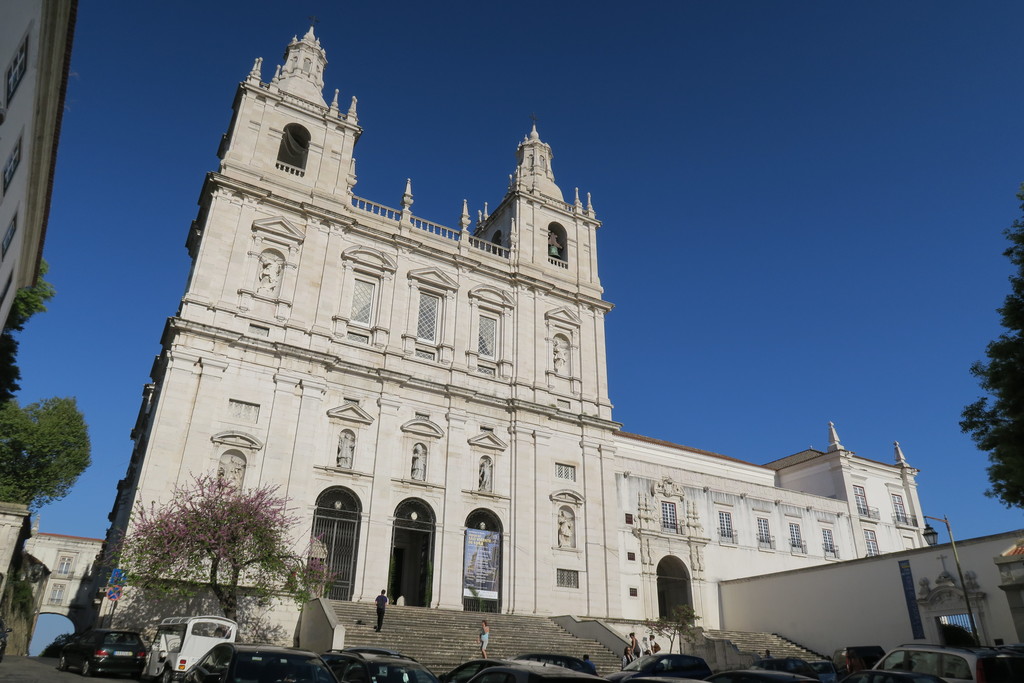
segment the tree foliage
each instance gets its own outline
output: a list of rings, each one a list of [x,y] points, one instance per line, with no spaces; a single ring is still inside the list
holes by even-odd
[[[117,562],[128,574],[128,585],[165,592],[193,595],[197,588],[208,588],[218,601],[225,617],[238,620],[239,599],[244,596],[267,597],[279,592],[289,594],[300,604],[321,595],[332,578],[323,562],[306,552],[299,554],[291,551],[290,533],[299,520],[287,509],[288,500],[276,495],[277,486],[242,489],[226,478],[201,474],[189,484],[175,487],[169,503],[136,509],[130,530],[119,545]]]
[[[671,652],[677,639],[679,639],[681,652],[683,640],[692,641],[700,634],[701,630],[696,624],[699,619],[691,605],[685,604],[676,606],[672,609],[670,615],[660,617],[656,620],[645,620],[644,625],[647,630],[668,640],[667,652]]]
[[[65,496],[80,475],[90,463],[90,445],[86,423],[73,398],[49,398],[22,408],[13,399],[0,404],[0,500],[25,504],[34,509]]]
[[[1011,290],[999,311],[1005,332],[987,346],[988,363],[975,362],[970,371],[978,380],[980,386],[987,394],[965,408],[960,423],[962,430],[970,435],[980,449],[989,453],[988,473],[991,486],[988,495],[995,497],[1008,507],[1024,507],[1024,220],[1018,219],[1004,233],[1011,244],[1003,253],[1017,269],[1010,278]],[[1018,196],[1024,211],[1024,184]]]
[[[53,286],[42,277],[48,272],[48,264],[43,260],[40,265],[40,274],[34,286],[18,290],[13,302],[11,310],[0,334],[0,402],[10,401],[19,388],[20,371],[15,362],[19,343],[14,333],[21,331],[29,318],[35,314],[46,310],[46,303],[56,294]]]

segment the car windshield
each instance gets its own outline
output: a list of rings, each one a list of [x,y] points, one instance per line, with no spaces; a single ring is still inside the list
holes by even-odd
[[[825,673],[835,673],[835,669],[831,662],[821,661],[808,662],[816,673],[820,674]]]
[[[647,656],[643,656],[629,663],[623,670],[628,671],[640,671],[652,665],[658,660],[655,656],[649,655]]]
[[[438,683],[438,679],[426,670],[416,665],[378,662],[367,662],[366,666],[369,670],[372,683]]]
[[[231,683],[299,683],[336,683],[334,676],[318,657],[299,653],[281,652],[238,652]]]
[[[123,632],[111,632],[105,635],[101,644],[105,646],[117,646],[127,648],[143,647],[138,634]]]
[[[979,661],[986,683],[1015,683],[1024,680],[1024,656],[983,657]]]

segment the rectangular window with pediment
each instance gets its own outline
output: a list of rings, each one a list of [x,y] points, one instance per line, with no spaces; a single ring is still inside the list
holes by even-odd
[[[354,281],[353,291],[352,306],[350,318],[351,323],[367,326],[372,325],[376,287],[376,283],[368,280],[358,279]]]
[[[479,322],[478,345],[478,353],[481,358],[493,359],[497,357],[498,321],[496,318],[488,316],[481,316]]]
[[[417,323],[417,337],[421,342],[437,343],[441,303],[440,297],[432,294],[421,292],[420,296]]]

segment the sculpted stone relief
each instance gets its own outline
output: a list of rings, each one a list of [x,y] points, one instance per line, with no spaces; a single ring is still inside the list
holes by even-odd
[[[339,468],[351,469],[353,465],[355,444],[355,434],[349,430],[343,430],[339,437],[336,464]]]
[[[282,256],[273,251],[267,251],[261,253],[259,261],[259,268],[257,286],[257,293],[269,296],[273,296],[279,293],[284,264],[284,260]]]
[[[557,543],[559,548],[576,548],[574,524],[575,520],[573,511],[567,507],[563,507],[559,510],[557,522]]]
[[[411,477],[413,480],[424,481],[426,472],[427,447],[422,443],[416,443],[413,449],[411,468]]]
[[[491,458],[487,456],[482,456],[479,463],[478,490],[488,492],[492,490],[492,474],[493,464]]]

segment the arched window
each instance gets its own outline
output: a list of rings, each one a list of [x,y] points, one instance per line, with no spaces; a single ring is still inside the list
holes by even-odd
[[[568,506],[559,507],[557,522],[557,544],[559,548],[576,548],[575,515],[572,509]]]
[[[234,450],[224,452],[221,456],[218,465],[217,476],[230,482],[240,489],[243,485],[247,461],[244,455],[241,452]]]
[[[500,246],[502,243],[502,232],[498,229],[493,235],[491,239],[492,243]]]
[[[282,254],[274,250],[265,250],[259,256],[259,269],[257,274],[256,293],[268,296],[274,296],[279,293],[284,267],[285,260]]]
[[[277,159],[278,163],[300,170],[305,170],[311,135],[303,126],[293,123],[285,126],[280,145]]]
[[[548,238],[547,242],[548,256],[550,260],[555,260],[563,262],[567,262],[567,234],[565,228],[557,223],[551,223],[548,227]]]

